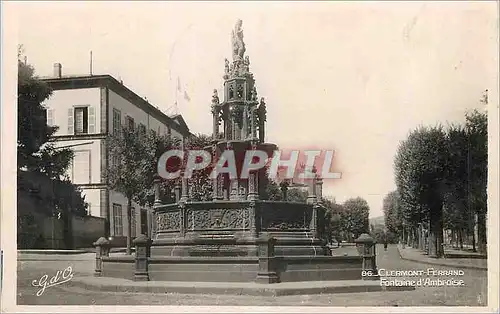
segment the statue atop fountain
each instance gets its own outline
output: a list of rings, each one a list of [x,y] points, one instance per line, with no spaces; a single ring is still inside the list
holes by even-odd
[[[244,57],[244,54],[246,50],[244,41],[243,40],[242,20],[237,20],[234,30],[232,31],[232,35],[233,57],[233,61],[242,61]]]

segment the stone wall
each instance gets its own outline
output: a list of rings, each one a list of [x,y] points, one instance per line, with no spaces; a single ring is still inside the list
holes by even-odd
[[[105,229],[105,219],[97,217],[89,216],[77,217],[79,216],[68,216],[66,224],[64,218],[56,214],[51,201],[55,196],[53,182],[46,177],[38,174],[21,172],[18,176],[17,205],[17,243],[19,249],[56,249],[89,248],[95,240],[104,235]]]

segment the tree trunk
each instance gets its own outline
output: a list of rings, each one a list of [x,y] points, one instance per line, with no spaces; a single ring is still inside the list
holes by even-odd
[[[437,253],[436,246],[437,242],[436,241],[436,226],[437,222],[432,219],[431,220],[431,227],[429,231],[429,248],[428,253],[430,257],[437,257]]]
[[[442,257],[443,253],[443,247],[442,245],[443,241],[442,218],[442,207],[439,205],[431,208],[430,217],[430,221],[429,244],[429,256],[431,257],[438,258]]]
[[[422,228],[420,224],[417,230],[418,247],[419,250],[422,250],[423,249],[423,245]]]
[[[463,250],[463,229],[460,229],[458,233],[458,237],[459,247],[460,250]]]
[[[132,240],[131,233],[131,219],[132,199],[130,198],[128,198],[127,213],[127,242],[126,253],[127,255],[131,255]]]
[[[472,234],[472,251],[475,252],[477,251],[476,244],[476,230],[475,232],[476,224],[476,218],[475,213],[472,218],[472,226],[471,230]]]
[[[458,246],[458,243],[457,230],[453,229],[451,231],[451,238],[452,246],[455,250]]]
[[[411,230],[411,247],[416,249],[418,246],[417,233],[415,227],[412,227]]]
[[[480,212],[482,213],[478,213],[478,221],[477,225],[478,231],[478,251],[483,254],[487,254],[487,236],[486,221],[486,217],[485,213]]]
[[[416,247],[418,249],[422,248],[421,247],[421,237],[420,226],[417,226],[415,230]]]

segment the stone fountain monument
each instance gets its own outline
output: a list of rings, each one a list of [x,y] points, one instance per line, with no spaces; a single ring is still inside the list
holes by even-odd
[[[155,182],[156,188],[151,237],[142,235],[135,239],[136,256],[109,256],[104,238],[98,244],[96,272],[99,276],[118,277],[139,280],[173,281],[244,282],[254,281],[268,283],[295,281],[315,281],[361,279],[362,256],[333,256],[320,236],[323,228],[324,209],[321,204],[321,178],[314,178],[309,182],[307,203],[262,200],[268,180],[264,170],[250,172],[248,179],[230,179],[227,173],[218,174],[212,183],[212,199],[207,201],[195,201],[191,199],[188,180],[183,178],[181,185],[176,188],[176,202],[172,204],[162,204],[160,194],[159,179]],[[277,148],[275,144],[265,143],[266,104],[263,98],[258,99],[254,76],[251,72],[249,57],[245,55],[246,48],[243,39],[242,23],[239,19],[232,33],[232,62],[225,60],[225,69],[222,102],[215,89],[212,97],[211,108],[213,123],[213,144],[207,148],[215,159],[226,150],[233,150],[236,156],[249,150],[261,150],[271,154]]]

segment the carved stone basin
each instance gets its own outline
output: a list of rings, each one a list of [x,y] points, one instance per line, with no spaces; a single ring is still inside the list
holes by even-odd
[[[304,254],[323,255],[327,254],[327,250],[322,241],[317,238],[317,224],[314,219],[320,216],[317,212],[323,209],[312,205],[313,204],[256,200],[258,201],[224,201],[202,202],[190,202],[160,206],[155,208],[153,228],[153,246],[175,246],[180,255],[188,255],[193,246],[205,245],[209,246],[218,245],[228,247],[248,247],[244,249],[251,255],[251,247],[255,246],[255,239],[261,234],[271,235],[277,239],[277,252],[281,254],[304,255]],[[180,250],[180,246],[186,247]]]

